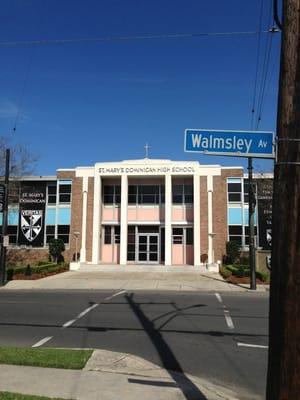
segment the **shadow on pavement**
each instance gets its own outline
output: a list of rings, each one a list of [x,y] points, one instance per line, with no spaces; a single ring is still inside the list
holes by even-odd
[[[134,296],[132,292],[130,295],[124,295],[129,305],[141,324],[144,330],[148,335],[152,342],[161,360],[163,367],[167,370],[178,386],[187,400],[192,400],[196,399],[201,400],[207,400],[207,399],[197,386],[186,376],[174,354],[169,346],[162,336],[162,335],[155,327],[153,322],[149,320],[140,307],[133,299]]]

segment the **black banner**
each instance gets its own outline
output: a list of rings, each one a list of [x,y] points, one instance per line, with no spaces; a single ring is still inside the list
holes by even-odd
[[[46,182],[39,182],[41,183],[34,182],[30,183],[22,182],[19,202],[20,206],[19,217],[19,225],[18,244],[36,247],[43,247],[44,243],[44,231],[45,215],[46,193]]]
[[[258,216],[259,230],[259,247],[265,250],[270,250],[272,241],[272,208],[273,186],[273,179],[263,178],[265,179],[256,179],[257,187]]]

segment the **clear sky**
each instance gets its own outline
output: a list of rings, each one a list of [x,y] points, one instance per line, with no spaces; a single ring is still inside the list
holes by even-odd
[[[24,46],[0,46],[0,135],[11,136],[13,143],[25,143],[39,158],[35,171],[38,175],[55,174],[56,169],[92,165],[96,162],[141,158],[145,155],[144,146],[147,141],[150,146],[150,157],[177,160],[196,160],[203,164],[246,165],[246,158],[215,157],[183,152],[184,128],[197,128],[249,130],[254,86],[258,35],[192,37],[189,38],[116,41],[97,43],[79,43]],[[84,0],[3,0],[1,6],[0,42],[26,40],[67,39],[183,33],[253,31],[258,31],[261,0]],[[275,130],[280,43],[280,33],[275,33],[273,37],[260,130]],[[270,18],[271,0],[263,0],[263,13],[262,30],[268,30],[272,25]],[[262,34],[258,90],[262,80],[262,70],[268,34]],[[254,163],[256,172],[272,171],[272,161],[258,160]],[[16,132],[12,131],[16,122]]]

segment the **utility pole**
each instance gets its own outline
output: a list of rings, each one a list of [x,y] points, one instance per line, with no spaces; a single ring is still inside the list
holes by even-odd
[[[277,145],[277,160],[275,164],[272,231],[271,288],[270,292],[269,349],[267,387],[267,400],[300,399],[300,353],[299,349],[300,337],[300,0],[283,0],[283,26],[279,91],[277,129],[278,138]]]
[[[248,160],[248,193],[249,215],[248,223],[249,235],[249,258],[250,274],[251,272],[250,279],[250,290],[256,290],[256,270],[255,247],[255,228],[254,224],[255,206],[255,197],[253,187],[253,164],[251,156]]]
[[[2,232],[1,254],[0,257],[0,286],[4,285],[6,280],[6,243],[4,243],[5,238],[7,234],[8,216],[8,203],[9,183],[9,179],[10,157],[10,151],[8,148],[6,151],[5,180],[5,195],[3,209]]]

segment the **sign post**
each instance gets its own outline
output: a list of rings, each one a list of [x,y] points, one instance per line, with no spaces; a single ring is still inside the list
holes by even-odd
[[[185,129],[185,141],[184,148],[185,152],[200,153],[210,155],[244,157],[248,157],[248,178],[249,218],[248,222],[249,226],[249,262],[251,274],[250,279],[250,290],[256,290],[256,272],[255,247],[254,238],[255,234],[254,217],[256,202],[253,187],[252,173],[253,169],[252,158],[266,158],[275,159],[275,138],[273,132],[259,131],[238,131],[216,130],[192,129]]]
[[[2,226],[2,241],[1,245],[0,266],[0,286],[4,285],[6,280],[6,249],[5,245],[4,240],[7,234],[8,214],[8,202],[9,180],[10,156],[10,151],[8,148],[6,151],[5,180],[5,185],[2,184],[0,190],[1,194],[0,197],[2,205],[1,206],[3,215]]]

